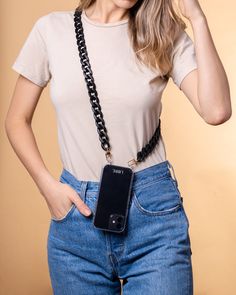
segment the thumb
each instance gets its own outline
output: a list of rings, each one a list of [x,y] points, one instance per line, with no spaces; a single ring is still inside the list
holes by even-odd
[[[86,205],[78,193],[77,192],[77,196],[74,197],[72,201],[73,201],[80,212],[82,214],[86,216],[90,216],[92,212],[91,212],[90,208]]]

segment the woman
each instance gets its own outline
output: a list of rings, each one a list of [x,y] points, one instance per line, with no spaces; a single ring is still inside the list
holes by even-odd
[[[15,151],[35,182],[46,202],[51,213],[51,221],[48,236],[48,261],[52,285],[54,293],[60,295],[67,294],[120,294],[120,279],[123,280],[123,294],[193,295],[193,283],[191,257],[191,248],[188,230],[189,221],[183,206],[183,199],[178,189],[178,183],[171,163],[167,160],[163,138],[160,138],[157,146],[147,159],[133,168],[135,173],[126,231],[120,234],[100,230],[94,227],[92,217],[95,211],[101,170],[106,162],[98,137],[85,82],[79,61],[73,21],[74,10],[52,12],[39,18],[33,27],[13,66],[19,75],[6,120],[6,132]],[[230,92],[226,74],[214,46],[205,16],[197,0],[183,0],[178,2],[181,14],[190,21],[194,36],[194,44],[185,31],[185,24],[175,11],[172,0],[96,0],[82,0],[77,8],[82,11],[82,21],[88,54],[111,143],[114,164],[124,166],[151,137],[157,125],[161,112],[161,97],[170,77],[190,101],[197,112],[208,124],[217,125],[227,121],[231,115]],[[43,162],[36,144],[31,127],[31,122],[36,105],[43,89],[50,81],[51,95],[57,115],[59,142],[63,169],[59,181],[53,178]]]

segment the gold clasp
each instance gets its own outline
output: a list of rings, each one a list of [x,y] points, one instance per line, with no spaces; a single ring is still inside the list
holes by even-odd
[[[106,159],[109,163],[110,165],[112,162],[112,155],[110,151],[110,149],[108,149],[105,153]]]
[[[132,169],[136,166],[138,162],[134,159],[128,161],[128,166]]]

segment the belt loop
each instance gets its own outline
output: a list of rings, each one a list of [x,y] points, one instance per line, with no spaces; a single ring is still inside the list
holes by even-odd
[[[81,181],[81,187],[80,196],[84,203],[86,202],[86,195],[87,185],[88,181]]]
[[[177,179],[175,175],[174,169],[172,165],[168,159],[167,164],[168,162],[168,167],[174,181],[178,184]]]

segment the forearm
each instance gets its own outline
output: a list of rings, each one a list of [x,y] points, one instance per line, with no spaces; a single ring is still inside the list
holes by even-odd
[[[193,30],[196,55],[198,67],[198,96],[199,102],[201,109],[209,118],[209,114],[212,115],[212,118],[216,118],[231,117],[231,111],[230,90],[228,81],[227,76],[214,44],[208,25],[207,20],[204,14],[201,14],[196,17],[189,20]]]
[[[16,120],[13,122],[6,122],[5,127],[8,138],[14,150],[18,157],[25,167],[33,179],[39,189],[40,193],[43,195],[46,190],[51,184],[55,182],[55,180],[49,172],[46,167],[39,151],[31,125],[23,120]]]

